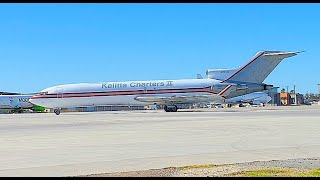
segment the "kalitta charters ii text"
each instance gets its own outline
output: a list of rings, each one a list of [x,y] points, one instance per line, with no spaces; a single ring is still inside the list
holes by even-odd
[[[102,88],[119,88],[136,87],[157,87],[166,86],[170,86],[174,85],[171,83],[174,81],[165,81],[161,82],[138,82],[122,83],[108,83],[102,84]]]

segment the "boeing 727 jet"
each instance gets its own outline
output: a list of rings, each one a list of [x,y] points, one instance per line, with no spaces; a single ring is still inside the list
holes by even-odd
[[[203,79],[161,80],[137,81],[115,82],[87,83],[59,85],[45,89],[30,99],[30,103],[49,108],[53,108],[55,113],[59,116],[61,108],[94,106],[117,105],[144,105],[155,104],[164,105],[165,112],[176,112],[178,109],[177,105],[180,104],[204,102],[210,102],[223,103],[227,99],[249,93],[272,89],[273,86],[262,83],[266,78],[283,59],[297,55],[299,52],[263,51],[259,51],[247,64],[236,70],[229,72],[225,72],[224,78],[215,79],[211,78]]]

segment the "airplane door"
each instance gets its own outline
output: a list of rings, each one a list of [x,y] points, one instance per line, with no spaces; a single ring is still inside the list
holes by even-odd
[[[57,91],[57,98],[63,98],[63,88],[58,88]]]

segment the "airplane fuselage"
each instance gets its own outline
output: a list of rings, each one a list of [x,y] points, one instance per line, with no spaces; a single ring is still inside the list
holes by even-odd
[[[45,89],[39,94],[31,98],[31,102],[41,106],[52,108],[63,108],[79,106],[90,106],[113,105],[141,105],[150,104],[150,101],[145,101],[139,100],[139,98],[150,97],[159,97],[186,96],[203,95],[208,97],[208,101],[224,101],[222,97],[217,95],[219,92],[212,91],[211,86],[221,82],[213,79],[187,79],[185,80],[162,80],[140,81],[113,82],[91,83],[71,84],[56,86]],[[183,102],[196,102],[197,100],[191,99]],[[154,102],[158,104],[163,104],[167,103],[166,101]]]
[[[170,104],[173,99],[175,104],[184,103],[193,103],[206,101],[211,102],[223,103],[224,99],[231,95],[233,90],[236,90],[236,84],[228,83],[222,83],[221,81],[213,79],[183,79],[181,80],[161,80],[139,81],[113,82],[90,83],[70,84],[56,86],[45,89],[30,99],[33,104],[50,108],[59,108],[78,107],[93,106],[116,105],[137,105],[160,104]],[[243,91],[240,95],[249,92],[247,91]],[[263,86],[255,91],[260,91]]]

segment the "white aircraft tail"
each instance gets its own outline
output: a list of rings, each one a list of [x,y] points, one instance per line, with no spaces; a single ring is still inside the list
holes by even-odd
[[[291,52],[271,51],[259,51],[247,64],[240,68],[234,73],[231,76],[224,80],[224,82],[229,81],[241,82],[258,83],[262,83],[266,78],[275,68],[283,59],[297,55],[297,54],[301,52]]]

